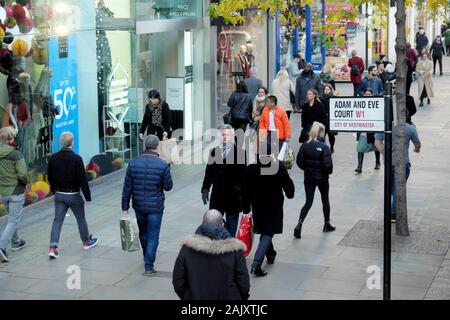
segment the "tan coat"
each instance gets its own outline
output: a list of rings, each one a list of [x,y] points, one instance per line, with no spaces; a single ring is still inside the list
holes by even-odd
[[[427,94],[429,98],[433,98],[434,94],[432,76],[433,63],[430,59],[422,60],[424,59],[420,58],[417,63],[416,66],[416,73],[418,76],[418,90],[419,99],[421,95],[424,87],[425,86],[427,93]]]

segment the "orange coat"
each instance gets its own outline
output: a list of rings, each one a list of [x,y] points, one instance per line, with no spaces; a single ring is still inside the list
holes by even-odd
[[[291,127],[290,122],[284,109],[277,105],[275,110],[275,114],[274,119],[275,127],[278,131],[278,139],[291,139]],[[259,127],[263,132],[269,130],[269,113],[270,111],[268,107],[265,107],[262,112],[259,122]]]

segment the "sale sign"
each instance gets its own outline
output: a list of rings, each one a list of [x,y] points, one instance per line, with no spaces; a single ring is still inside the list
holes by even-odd
[[[54,106],[58,109],[58,113],[55,117],[53,125],[53,138],[52,149],[55,153],[60,150],[60,143],[59,138],[62,132],[69,131],[74,135],[75,140],[74,147],[74,151],[78,152],[79,141],[78,140],[78,109],[77,86],[77,68],[76,35],[74,34],[65,37],[52,37],[49,44],[49,66],[52,72],[52,76],[50,80],[50,90],[53,100]]]
[[[383,97],[341,97],[337,98],[330,98],[330,111],[329,115],[330,119],[330,130],[333,131],[361,132],[383,132],[385,128],[385,106]]]

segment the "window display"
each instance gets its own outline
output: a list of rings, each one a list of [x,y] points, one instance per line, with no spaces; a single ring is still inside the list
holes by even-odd
[[[48,67],[50,22],[54,14],[52,8],[44,1],[26,1],[1,1],[0,10],[0,127],[12,126],[16,132],[15,143],[24,155],[28,167],[30,183],[27,187],[26,196],[26,203],[28,204],[44,198],[49,194],[49,187],[46,179],[47,161],[52,152],[51,144],[53,139],[53,123],[59,111],[54,107],[49,85],[52,72]]]
[[[220,101],[219,108],[219,118],[222,118],[221,113],[228,112],[227,101],[231,94],[235,89],[238,82],[250,76],[250,71],[253,67],[256,71],[256,77],[262,80],[265,85],[267,81],[267,25],[265,21],[263,27],[252,18],[259,13],[253,9],[246,11],[246,21],[252,21],[243,26],[219,26],[217,29],[217,62],[218,68],[217,72],[218,76],[218,96]]]

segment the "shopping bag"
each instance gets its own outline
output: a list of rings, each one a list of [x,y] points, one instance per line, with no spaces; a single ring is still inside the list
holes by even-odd
[[[294,161],[294,155],[293,150],[292,150],[287,142],[284,142],[279,154],[278,159],[278,160],[282,162],[285,167],[289,170],[292,169]]]
[[[167,162],[167,163],[172,164],[177,163],[178,160],[179,162],[179,157],[176,139],[174,138],[170,138],[172,139],[163,139],[160,143],[158,149],[160,156],[160,158]]]
[[[136,221],[128,215],[123,215],[120,219],[120,231],[122,250],[129,252],[137,251],[140,250],[139,232]]]
[[[246,247],[246,249],[244,252],[244,257],[248,256],[250,252],[252,247],[253,237],[253,223],[252,214],[250,213],[251,214],[246,214],[241,217],[237,233],[236,238],[244,243]]]

